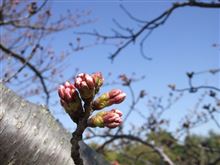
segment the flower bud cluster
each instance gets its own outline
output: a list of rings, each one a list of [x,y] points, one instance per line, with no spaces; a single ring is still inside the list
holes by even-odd
[[[99,110],[112,105],[121,103],[125,99],[126,95],[125,93],[118,89],[114,89],[104,94],[103,94],[94,101],[93,101],[95,96],[98,92],[100,88],[103,84],[104,79],[101,73],[99,72],[90,75],[85,73],[81,73],[77,75],[73,84],[67,82],[63,85],[59,86],[58,92],[60,99],[61,104],[76,124],[80,118],[84,116],[84,110],[82,104],[83,102],[88,105],[92,105],[92,110]],[[115,109],[110,110],[112,111],[103,111],[99,112],[95,115],[90,117],[87,121],[88,126],[93,127],[103,127],[114,128],[118,126],[122,123],[122,117],[121,119],[122,114],[119,110]]]
[[[91,75],[84,73],[79,74],[75,79],[75,87],[79,90],[81,97],[84,101],[91,101],[94,97],[95,95],[99,90],[103,83],[104,79],[102,76],[103,75],[99,72],[98,72]]]

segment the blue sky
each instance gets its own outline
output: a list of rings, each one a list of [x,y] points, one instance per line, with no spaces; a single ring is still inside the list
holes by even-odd
[[[201,71],[213,68],[220,68],[219,48],[213,48],[212,43],[219,43],[220,33],[220,24],[219,11],[215,10],[194,8],[182,8],[175,11],[163,26],[157,28],[145,42],[145,50],[147,55],[154,59],[151,61],[147,61],[142,58],[139,51],[138,43],[130,46],[123,50],[113,63],[108,59],[109,54],[115,50],[115,47],[104,45],[98,45],[84,50],[80,52],[73,52],[73,55],[66,62],[68,68],[65,72],[66,77],[72,73],[76,67],[79,67],[80,71],[90,73],[97,71],[101,71],[106,77],[110,71],[112,74],[112,79],[116,79],[119,74],[125,73],[129,75],[135,72],[137,77],[146,76],[143,81],[135,83],[133,86],[137,95],[139,90],[144,89],[152,96],[158,96],[167,97],[169,90],[166,86],[170,83],[174,83],[180,88],[187,87],[188,83],[185,73],[189,71]],[[72,31],[91,31],[95,29],[101,33],[107,34],[111,34],[111,28],[115,27],[112,21],[113,17],[115,19],[126,27],[137,27],[133,21],[127,17],[125,13],[120,9],[119,5],[122,4],[134,15],[139,18],[149,20],[157,16],[169,7],[171,1],[85,1],[55,1],[51,2],[52,14],[59,15],[68,9],[73,10],[91,10],[92,12],[89,17],[96,20],[95,23],[89,24],[76,29],[71,29],[53,36],[53,42],[51,43],[57,52],[64,50],[69,49],[68,43],[74,41],[77,37]],[[174,130],[179,120],[195,106],[195,102],[202,93],[190,94],[186,93],[183,98],[164,115],[171,121],[169,129]],[[208,84],[220,87],[220,80],[219,75],[214,76],[207,74],[195,78],[195,84]],[[220,132],[212,121],[205,126],[194,129],[195,133],[205,134],[210,129]],[[56,117],[59,118],[66,128],[72,128],[72,122],[68,119],[67,115],[57,114]],[[127,99],[122,105],[114,106],[119,108],[126,114],[131,100],[130,95],[128,95]],[[133,113],[129,118],[128,123],[133,123],[140,124],[143,122],[137,114]],[[137,107],[147,114],[148,112],[146,105],[148,98],[146,97]],[[92,38],[82,37],[82,43],[87,43],[94,40]],[[52,108],[62,112],[61,106],[57,106]],[[118,84],[111,88],[121,88]],[[110,87],[105,87],[102,91],[107,91]],[[54,95],[53,100],[58,99],[57,95]],[[216,116],[220,121],[220,116]],[[126,88],[122,87],[127,92]]]

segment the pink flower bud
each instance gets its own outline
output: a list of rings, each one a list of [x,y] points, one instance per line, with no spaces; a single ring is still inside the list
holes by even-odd
[[[91,75],[95,84],[96,92],[97,93],[98,92],[100,87],[103,85],[104,79],[101,73],[102,72],[97,72]]]
[[[125,100],[126,95],[125,93],[118,89],[114,89],[112,90],[111,91],[101,95],[101,96],[96,99],[93,103],[93,109],[97,110],[102,109],[105,107],[110,106],[113,104],[118,104]]]
[[[122,113],[121,111],[120,113],[120,111],[116,109],[112,109],[111,111],[106,111],[108,112],[104,111],[100,112],[88,119],[88,126],[93,127],[100,127],[115,128],[119,126],[122,122],[122,117],[121,119]]]
[[[72,89],[73,88],[75,87],[67,81],[66,81],[64,85],[66,88],[68,87]]]
[[[124,101],[124,100],[126,96],[126,94],[122,92],[123,93],[121,93],[109,100],[110,104],[118,104]]]
[[[75,86],[79,91],[82,99],[85,100],[90,100],[94,97],[95,93],[95,85],[93,79],[90,75],[84,73],[80,73],[80,75],[79,73],[75,79],[75,84],[74,84]]]
[[[93,79],[90,75],[86,74],[85,75],[85,80],[87,84],[90,89],[93,89],[95,85],[93,81]]]
[[[119,89],[112,89],[109,93],[109,97],[112,98],[120,94],[121,93],[123,92]]]
[[[70,82],[65,82],[65,84],[59,86],[58,93],[60,98],[60,102],[62,106],[63,106],[65,110],[71,117],[74,121],[77,121],[82,112],[82,106],[80,98],[78,93],[76,89],[73,84],[68,83]]]
[[[60,85],[58,91],[59,97],[63,99],[64,99],[65,95],[64,92],[65,94],[65,87],[62,85]]]

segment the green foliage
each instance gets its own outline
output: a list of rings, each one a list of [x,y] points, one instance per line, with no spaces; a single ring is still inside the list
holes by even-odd
[[[164,151],[169,158],[176,164],[181,165],[189,165],[193,164],[200,165],[220,165],[220,134],[215,133],[211,131],[207,136],[191,135],[186,137],[182,143],[178,142],[170,133],[163,130],[157,132],[153,132],[148,135],[147,142],[152,143],[157,146],[163,146]],[[150,147],[136,142],[120,140],[116,147],[118,148],[120,144],[124,144],[118,149],[112,149],[115,147],[111,146],[111,149],[105,149],[104,154],[106,159],[111,162],[116,160],[122,165],[139,165],[148,164],[159,165],[164,164],[159,155],[154,152]]]

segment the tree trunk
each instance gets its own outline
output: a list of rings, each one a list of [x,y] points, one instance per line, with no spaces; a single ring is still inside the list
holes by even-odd
[[[60,123],[56,121],[50,113],[49,110],[44,107],[33,104],[23,100],[22,98],[17,96],[16,94],[0,84],[1,97],[0,104],[1,105],[0,112],[0,165],[68,165],[74,165],[73,161],[71,157],[71,146],[70,144],[71,134],[66,131]],[[81,141],[80,146],[81,149],[80,152],[84,161],[85,165],[109,165],[103,158]]]

